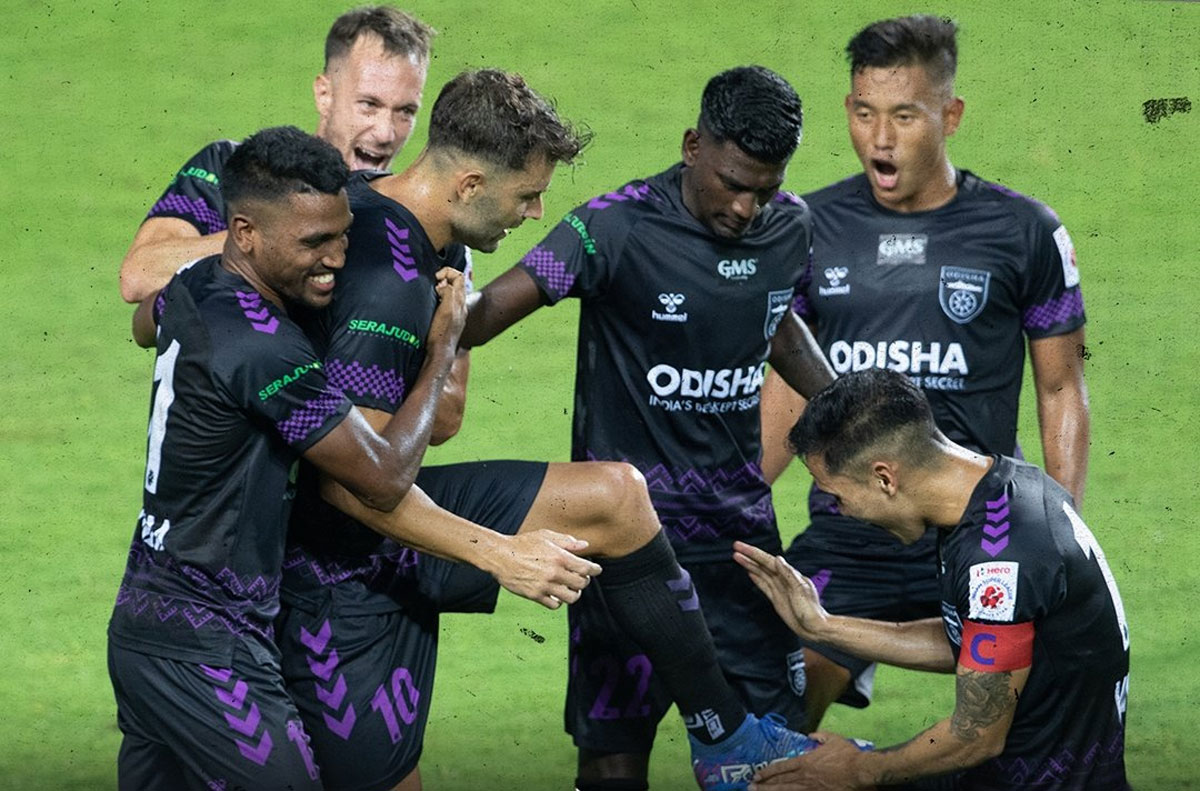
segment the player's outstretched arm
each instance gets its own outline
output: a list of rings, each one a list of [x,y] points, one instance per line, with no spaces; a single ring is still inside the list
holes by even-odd
[[[762,459],[761,466],[765,480],[770,486],[780,477],[794,457],[788,444],[788,435],[808,403],[805,398],[790,387],[773,369],[765,379],[762,390],[761,415]]]
[[[981,672],[960,664],[957,668],[955,710],[951,717],[936,724],[904,744],[869,752],[861,752],[850,742],[834,734],[819,732],[811,735],[823,744],[805,755],[764,767],[756,776],[751,790],[802,791],[809,789],[868,789],[876,786],[909,782],[922,778],[969,768],[1002,753],[1019,697],[1027,681],[1030,668],[998,672]]]
[[[779,615],[790,628],[807,641],[825,644],[869,660],[917,670],[949,673],[955,669],[955,659],[940,618],[895,623],[832,615],[821,606],[816,589],[811,581],[792,568],[782,556],[774,556],[756,547],[740,542],[734,542],[734,560],[747,571],[755,584],[770,600]]]
[[[366,506],[388,512],[398,505],[414,482],[430,440],[439,401],[457,354],[458,341],[465,318],[465,282],[460,271],[444,267],[437,274],[436,288],[440,301],[434,315],[426,342],[427,357],[415,384],[398,411],[392,415],[376,410],[354,408],[334,429],[304,452],[305,458],[357,496]]]
[[[471,296],[469,316],[460,342],[464,349],[483,344],[543,305],[541,293],[532,277],[523,269],[515,267],[497,277],[484,288]]]
[[[577,601],[581,591],[600,570],[599,565],[573,554],[587,549],[587,542],[554,531],[540,530],[508,536],[473,523],[439,507],[415,484],[396,508],[387,513],[366,507],[354,496],[328,478],[322,481],[322,495],[331,504],[380,533],[402,544],[432,555],[472,565],[490,574],[507,590],[551,609]]]
[[[202,236],[194,225],[176,217],[151,217],[140,226],[122,262],[120,270],[120,292],[123,300],[129,303],[139,303],[152,296],[165,285],[180,267],[190,261],[222,252],[227,233],[223,231]]]
[[[772,340],[769,361],[772,367],[788,384],[805,398],[810,398],[834,380],[835,376],[808,327],[793,311],[787,311],[780,323]]]
[[[1085,355],[1084,330],[1080,328],[1067,334],[1031,340],[1029,346],[1037,400],[1039,424],[1046,472],[1068,490],[1074,499],[1077,508],[1081,509],[1084,495],[1090,438],[1090,416],[1087,391],[1083,372]]]

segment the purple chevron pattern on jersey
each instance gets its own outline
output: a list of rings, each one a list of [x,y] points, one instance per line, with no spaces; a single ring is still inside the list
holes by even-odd
[[[1123,758],[1124,750],[1124,731],[1105,741],[1095,743],[1078,753],[1066,748],[1036,764],[1019,757],[1011,760],[996,759],[981,766],[993,769],[994,774],[1007,780],[1011,788],[1023,788],[1060,787],[1085,789],[1081,786],[1069,785],[1071,776],[1077,773],[1089,779],[1087,788],[1126,789]]]
[[[319,397],[305,402],[301,407],[295,410],[284,420],[277,423],[277,428],[282,437],[290,444],[302,443],[312,431],[320,427],[332,415],[338,412],[345,398],[341,391],[332,390]]]
[[[170,194],[164,196],[152,206],[147,215],[147,219],[159,216],[176,216],[180,214],[188,215],[204,226],[206,235],[225,230],[227,226],[221,214],[211,208],[205,200],[199,197],[193,198],[177,194]]]
[[[409,229],[400,227],[389,218],[385,218],[385,224],[387,231],[387,237],[393,261],[393,270],[406,282],[410,282],[419,275],[416,262],[412,255],[412,250],[408,243],[409,235]]]
[[[1078,288],[1064,293],[1059,297],[1052,299],[1042,304],[1030,307],[1023,314],[1022,325],[1025,330],[1044,330],[1067,321],[1084,315],[1084,306],[1082,293]]]
[[[543,278],[547,287],[555,292],[559,299],[567,296],[576,279],[575,275],[566,271],[566,263],[556,258],[552,251],[538,244],[524,256],[520,263],[532,267],[539,277]]]
[[[673,541],[691,542],[723,539],[732,540],[750,536],[766,528],[775,529],[775,512],[771,501],[769,497],[759,500],[731,515],[696,515],[678,516],[666,514],[659,510],[660,523]],[[703,509],[692,505],[691,510],[695,514]]]
[[[689,493],[706,492],[719,492],[729,489],[737,489],[748,483],[762,483],[764,479],[761,467],[757,462],[750,462],[742,466],[731,470],[721,469],[710,470],[691,468],[672,468],[662,464],[658,464],[643,472],[647,482],[647,487],[652,491],[676,491]]]
[[[325,370],[330,386],[353,394],[360,397],[369,396],[387,401],[398,407],[403,400],[406,390],[405,380],[398,371],[381,369],[378,365],[364,366],[356,360],[346,361],[334,358],[326,360]]]
[[[324,556],[319,560],[298,547],[290,548],[283,563],[283,569],[314,578],[322,585],[336,585],[354,579],[370,587],[377,587],[381,583],[390,583],[404,579],[415,578],[421,556],[414,550],[388,543],[383,550],[368,555],[348,556],[338,561]]]
[[[589,209],[604,209],[616,203],[620,203],[631,200],[638,201],[643,201],[651,197],[650,184],[630,184],[618,191],[610,192],[592,199],[586,204]]]

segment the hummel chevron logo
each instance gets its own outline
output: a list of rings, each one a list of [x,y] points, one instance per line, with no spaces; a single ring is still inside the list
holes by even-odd
[[[339,662],[339,658],[336,649],[332,649],[327,658],[323,662],[312,656],[306,657],[309,666],[313,673],[323,680],[328,681],[331,677]]]
[[[673,592],[678,593],[690,590],[691,594],[689,598],[676,601],[682,612],[688,612],[698,610],[699,606],[698,594],[693,587],[689,572],[686,569],[680,568],[681,574],[677,579],[666,582],[667,588]]]
[[[224,683],[229,681],[232,676],[232,668],[217,669],[206,665],[201,665],[202,671],[211,678]]]
[[[215,694],[219,701],[225,705],[237,709],[241,709],[245,701],[246,695],[249,689],[247,684],[240,679],[235,685],[232,691],[227,691],[219,687],[214,687]]]
[[[278,319],[271,315],[269,309],[262,304],[261,297],[257,292],[247,292],[235,291],[239,305],[242,309],[244,314],[251,322],[251,327],[257,331],[274,335],[279,325]]]
[[[1005,519],[1009,515],[1008,498],[1007,491],[1000,498],[994,501],[986,501],[986,522],[982,529],[985,535],[997,540],[993,541],[988,538],[981,538],[980,544],[982,549],[994,558],[1008,546],[1009,540],[1007,534],[1010,529],[1010,522]]]
[[[587,208],[598,209],[603,209],[616,202],[623,202],[631,199],[637,201],[646,200],[650,190],[649,185],[644,184],[639,186],[628,185],[620,192],[612,192],[591,199],[587,204]]]
[[[331,635],[331,626],[327,619],[318,631],[316,635],[311,634],[306,628],[301,627],[299,640],[315,654],[323,653]]]
[[[348,739],[351,732],[356,721],[356,714],[353,705],[349,705],[342,719],[337,719],[327,712],[323,714],[324,721],[328,729],[344,740]]]
[[[406,241],[409,237],[409,230],[405,228],[400,228],[389,218],[385,218],[385,223],[387,230],[387,236],[393,259],[393,268],[406,283],[416,278],[418,274],[416,262],[411,256],[411,249]]]
[[[245,718],[239,718],[233,714],[226,712],[224,716],[227,722],[232,729],[245,736],[251,736],[256,732],[261,721],[261,714],[256,704],[252,703],[249,711]]]
[[[347,691],[347,686],[344,675],[340,675],[331,690],[327,690],[319,684],[314,683],[316,693],[318,700],[330,708],[335,710],[339,709]]]
[[[273,743],[269,731],[264,730],[263,734],[256,748],[239,740],[235,741],[242,755],[246,758],[261,766],[265,764],[273,747]]]

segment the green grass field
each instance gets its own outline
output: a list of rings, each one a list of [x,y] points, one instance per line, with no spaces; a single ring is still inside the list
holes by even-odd
[[[1200,109],[1150,123],[1141,114],[1145,100],[1200,95],[1200,4],[1130,0],[928,4],[808,2],[721,3],[632,0],[557,4],[418,0],[411,8],[440,30],[426,96],[427,109],[441,84],[464,67],[492,65],[519,71],[597,134],[584,166],[557,175],[545,219],[517,231],[497,255],[476,258],[482,283],[508,267],[574,203],[672,163],[708,76],[731,65],[760,62],[791,78],[805,101],[806,137],[790,168],[787,187],[803,192],[855,171],[840,104],[849,80],[840,51],[851,34],[872,19],[919,10],[949,14],[962,25],[959,88],[968,103],[964,123],[950,150],[956,164],[1049,202],[1063,217],[1077,244],[1088,310],[1093,443],[1085,516],[1106,550],[1121,587],[1134,637],[1127,752],[1134,787],[1145,790],[1200,788],[1200,763],[1191,739],[1200,706],[1196,597],[1200,590],[1200,541],[1186,493],[1195,487],[1194,456],[1200,433],[1196,313],[1200,305],[1200,226],[1195,217]],[[0,426],[0,639],[5,667],[0,676],[0,789],[114,789],[118,734],[104,657],[105,627],[138,510],[152,356],[128,341],[128,311],[116,293],[119,261],[141,217],[181,162],[204,143],[281,123],[315,127],[309,83],[320,67],[321,41],[340,4],[83,0],[74,3],[13,0],[0,35],[0,306],[4,323]],[[562,616],[507,597],[495,617],[448,617],[423,773],[429,790],[570,788],[575,755],[560,726],[566,634]],[[568,304],[536,315],[476,354],[466,427],[456,440],[430,455],[438,462],[510,456],[564,461],[568,446],[576,307]],[[875,705],[863,712],[836,708],[826,725],[885,744],[903,739],[950,711],[950,679],[882,671]],[[653,764],[654,788],[691,788],[681,729],[670,720]],[[804,527],[802,474],[794,470],[778,488],[777,504],[785,539]],[[1022,427],[1028,450],[1038,456],[1032,402],[1026,397]],[[423,140],[420,130],[396,165],[410,161]]]

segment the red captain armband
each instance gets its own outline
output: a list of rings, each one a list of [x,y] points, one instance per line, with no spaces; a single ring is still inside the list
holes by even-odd
[[[1013,671],[1031,666],[1035,631],[1032,622],[1013,624],[985,624],[963,619],[962,642],[958,661],[962,666],[975,671],[988,673]]]

